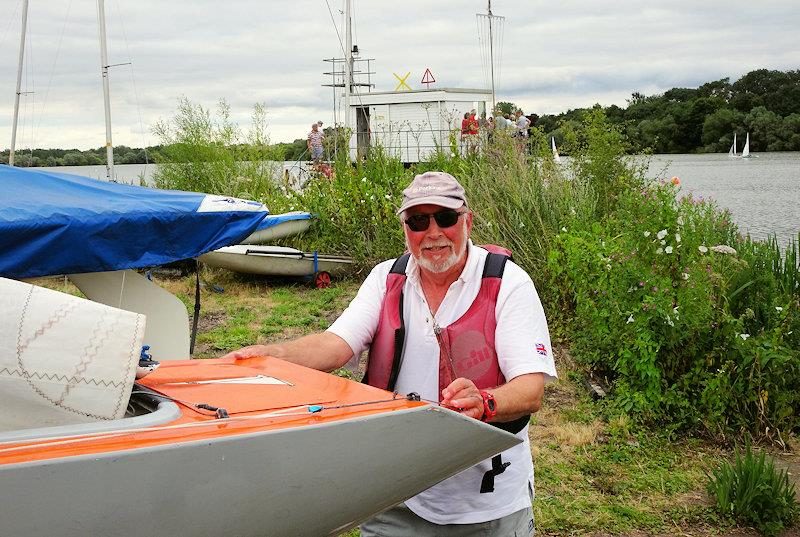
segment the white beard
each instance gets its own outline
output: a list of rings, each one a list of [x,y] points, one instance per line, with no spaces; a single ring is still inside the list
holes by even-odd
[[[445,258],[439,261],[433,261],[422,256],[421,252],[419,257],[414,256],[417,263],[420,267],[434,273],[444,273],[456,266],[463,258],[466,251],[467,244],[467,240],[464,240],[458,252],[453,249],[454,243],[447,239],[443,239],[432,243],[420,244],[421,250],[426,247],[437,246],[447,246],[451,247],[451,253]],[[466,233],[466,220],[458,225],[463,226],[464,233]],[[411,252],[407,238],[406,239],[406,248]]]

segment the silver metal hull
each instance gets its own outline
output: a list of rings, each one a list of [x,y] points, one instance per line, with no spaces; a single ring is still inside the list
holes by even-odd
[[[327,272],[333,275],[337,275],[347,271],[353,264],[353,260],[347,257],[324,255],[317,255],[317,264],[315,269],[313,254],[291,248],[270,246],[251,246],[239,245],[223,248],[201,255],[198,259],[209,266],[223,268],[242,273],[266,275],[299,277],[312,275],[316,272]]]
[[[230,437],[218,440],[177,443],[147,450],[136,450],[0,466],[0,535],[39,536],[215,536],[335,536],[375,514],[484,459],[520,442],[515,436],[440,407],[426,406],[343,421]]]

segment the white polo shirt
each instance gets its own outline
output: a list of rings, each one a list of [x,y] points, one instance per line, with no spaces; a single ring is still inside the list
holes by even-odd
[[[406,329],[406,339],[403,361],[395,389],[402,394],[417,392],[423,399],[439,401],[439,346],[433,330],[434,322],[443,328],[456,321],[467,311],[478,294],[487,250],[474,246],[470,240],[466,266],[459,277],[450,287],[435,316],[431,315],[421,287],[417,265],[412,255],[406,270],[407,278],[404,287],[404,318]],[[482,476],[491,469],[491,459],[487,459],[475,466],[447,479],[405,502],[420,517],[437,524],[474,523],[497,519],[530,506],[529,488],[533,492],[533,468],[527,427],[516,434],[524,442],[503,452],[502,461],[512,463],[503,473],[495,476],[495,492],[480,494]],[[519,266],[510,261],[506,263],[497,301],[495,343],[500,369],[507,381],[524,374],[542,372],[547,382],[557,376],[544,312],[532,280]],[[369,347],[376,332],[381,306],[386,288],[386,278],[395,260],[390,260],[376,265],[348,307],[328,330],[344,339],[357,357]]]

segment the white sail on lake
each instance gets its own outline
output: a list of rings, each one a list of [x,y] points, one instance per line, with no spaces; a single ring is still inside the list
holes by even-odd
[[[557,149],[554,137],[551,137],[551,144],[553,155],[554,161],[557,163],[561,163],[561,159]]]
[[[729,150],[728,156],[731,157],[737,157],[736,150],[736,133],[734,133],[734,136],[732,145]]]

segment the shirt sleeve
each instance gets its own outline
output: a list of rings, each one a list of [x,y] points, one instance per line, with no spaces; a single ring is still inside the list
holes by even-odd
[[[531,373],[544,373],[545,383],[557,377],[547,322],[542,305],[534,285],[528,274],[512,262],[507,262],[496,307],[497,324],[495,345],[501,370],[506,379],[510,380],[518,376]]]
[[[370,346],[376,331],[380,315],[380,311],[386,288],[386,279],[394,260],[390,260],[375,266],[360,288],[356,296],[345,310],[339,317],[327,330],[337,335],[346,341],[351,348],[355,356],[358,356]]]

